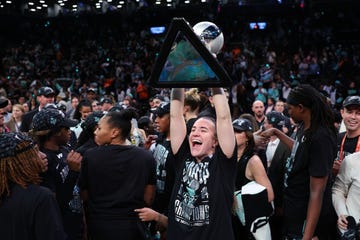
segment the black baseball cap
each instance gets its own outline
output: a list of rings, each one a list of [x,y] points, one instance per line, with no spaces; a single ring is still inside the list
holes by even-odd
[[[32,148],[35,144],[31,138],[25,134],[21,132],[10,132],[8,133],[4,133],[0,134],[0,162],[2,158],[12,157],[16,155],[16,154],[27,150],[28,149]],[[28,142],[25,145],[24,142]]]
[[[166,114],[170,113],[170,103],[168,102],[162,102],[153,112],[155,115],[161,117],[165,115]]]
[[[87,91],[87,93],[92,92],[96,94],[96,90],[93,88],[88,88]]]
[[[47,87],[42,87],[38,89],[37,94],[37,96],[47,96],[45,97],[55,96],[55,94],[54,90],[50,87],[49,87],[45,86]]]
[[[7,98],[1,97],[0,100],[0,108],[5,108],[8,104],[8,99]]]
[[[31,130],[34,135],[45,135],[49,131],[52,129],[59,127],[72,127],[76,126],[78,122],[65,117],[64,113],[62,111],[55,109],[50,108],[46,109],[43,109],[36,114],[35,115],[33,119],[33,126],[32,130]]]
[[[88,115],[84,121],[81,125],[81,126],[83,129],[87,129],[94,130],[95,126],[97,126],[97,125],[99,121],[105,114],[103,111],[95,111]]]
[[[347,107],[351,105],[360,106],[360,96],[348,96],[343,102],[343,107]]]
[[[233,127],[235,131],[253,131],[253,128],[251,122],[247,119],[243,118],[239,118],[235,120],[234,120],[232,124],[233,124]]]
[[[280,131],[285,124],[285,118],[281,113],[273,111],[274,112],[270,112],[267,114],[266,115],[267,120],[273,127],[279,129]]]
[[[113,104],[113,100],[112,99],[108,97],[105,97],[101,99],[100,103],[102,104],[106,103]]]

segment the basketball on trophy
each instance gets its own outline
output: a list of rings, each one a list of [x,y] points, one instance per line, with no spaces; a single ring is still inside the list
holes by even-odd
[[[209,50],[212,54],[218,54],[222,48],[224,44],[224,38],[223,34],[221,30],[218,26],[211,22],[205,21],[197,23],[193,26],[193,30],[195,33]]]

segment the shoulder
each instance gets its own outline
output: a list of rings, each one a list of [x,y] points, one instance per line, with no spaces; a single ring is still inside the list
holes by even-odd
[[[24,114],[23,117],[29,117],[33,116],[39,111],[37,107],[36,109],[30,111]]]
[[[248,162],[248,166],[252,169],[256,170],[261,167],[263,167],[263,164],[259,156],[255,154],[252,156],[251,156]]]
[[[18,186],[13,189],[19,194],[23,196],[23,199],[27,199],[25,200],[33,205],[36,205],[45,201],[49,198],[53,198],[54,196],[53,194],[48,188],[33,184],[31,184],[24,188]]]
[[[328,141],[335,142],[337,138],[336,134],[331,131],[331,129],[324,127],[320,127],[316,130],[315,130],[312,136],[312,139],[318,141],[323,140]]]
[[[352,165],[357,164],[355,165],[360,166],[360,152],[356,152],[346,156],[344,160],[344,164],[348,165]]]

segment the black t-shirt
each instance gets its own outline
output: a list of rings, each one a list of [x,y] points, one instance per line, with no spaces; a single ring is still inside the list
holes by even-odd
[[[42,186],[47,187],[54,192],[59,203],[60,208],[62,212],[68,209],[68,205],[69,201],[73,198],[73,191],[80,173],[70,170],[66,160],[67,156],[70,151],[67,147],[63,146],[62,145],[58,151],[54,151],[42,148],[41,147],[41,151],[46,154],[48,161],[48,170],[41,175],[43,180],[41,184]]]
[[[41,175],[43,180],[41,185],[48,188],[55,193],[62,217],[65,230],[70,239],[82,239],[83,231],[83,220],[82,203],[81,203],[79,190],[77,186],[77,181],[80,173],[70,170],[66,160],[67,156],[70,151],[66,146],[61,146],[58,151],[54,151],[42,148],[40,150],[46,154],[48,161],[48,170]]]
[[[237,164],[236,169],[237,167],[236,175],[235,186],[235,190],[241,190],[242,186],[243,186],[252,181],[246,177],[246,167],[250,158],[254,155],[252,152],[246,151],[248,152],[244,152]]]
[[[229,160],[218,146],[213,156],[206,158],[198,163],[195,158],[191,156],[189,146],[188,139],[186,138],[175,157],[176,161],[176,179],[169,207],[169,221],[167,237],[172,240],[215,239],[213,240],[225,239],[230,240],[234,239],[232,228],[231,220],[236,166],[236,149],[234,145],[234,153]]]
[[[350,138],[346,137],[345,140],[343,147],[343,152],[342,161],[348,155],[349,155],[355,152],[358,140],[360,136],[356,136],[358,137]],[[341,157],[340,156],[340,150],[343,139],[346,133],[347,132],[343,132],[338,135],[337,146],[337,158]]]
[[[95,142],[93,138],[90,138],[89,140],[84,143],[84,144],[77,148],[76,147],[76,152],[81,153],[79,154],[84,155],[85,152],[89,149],[94,148],[98,146]]]
[[[175,175],[174,156],[171,150],[171,146],[170,141],[165,138],[161,138],[157,143],[153,153],[156,163],[156,192],[155,199],[153,205],[153,209],[159,212],[163,213],[167,215],[167,211],[174,183]]]
[[[3,239],[39,240],[62,240],[67,239],[63,228],[59,210],[57,203],[52,192],[46,188],[35,185],[30,185],[24,188],[14,184],[11,188],[11,195],[2,199],[0,203],[0,238]]]
[[[88,191],[88,216],[91,221],[100,221],[107,224],[111,224],[119,220],[138,220],[138,216],[133,209],[144,207],[144,190],[146,185],[155,185],[155,162],[150,152],[144,149],[134,146],[110,145],[96,147],[85,152],[82,164],[82,168],[79,181],[80,189]]]
[[[327,129],[323,127],[317,128],[310,138],[306,138],[304,135],[303,126],[300,126],[297,132],[294,145],[290,156],[287,161],[285,169],[284,188],[284,214],[285,218],[293,222],[297,222],[302,227],[306,217],[310,192],[310,176],[319,177],[329,176],[326,188],[323,197],[323,202],[321,214],[323,217],[331,212],[331,175],[332,165],[335,158],[336,150],[336,136]]]

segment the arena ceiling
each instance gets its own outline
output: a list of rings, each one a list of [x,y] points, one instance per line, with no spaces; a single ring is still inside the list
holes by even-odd
[[[44,16],[54,17],[60,13],[62,14],[97,13],[101,13],[121,11],[130,12],[142,8],[154,8],[158,7],[163,8],[171,8],[199,6],[211,6],[213,7],[230,5],[241,6],[248,6],[255,5],[259,6],[264,5],[291,5],[303,7],[306,5],[311,6],[317,4],[322,4],[352,2],[359,1],[357,0],[0,0],[0,14],[8,13],[32,14],[36,15],[40,14]]]

